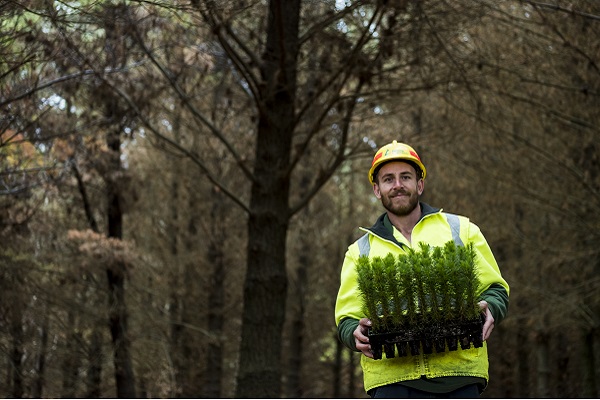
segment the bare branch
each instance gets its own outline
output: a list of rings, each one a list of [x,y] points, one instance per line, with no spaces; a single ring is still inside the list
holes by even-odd
[[[186,107],[192,114],[196,118],[212,132],[226,148],[236,161],[237,164],[246,176],[252,181],[254,181],[254,177],[252,173],[248,168],[238,153],[220,130],[213,124],[195,107],[191,103],[189,97],[178,84],[172,75],[156,58],[144,42],[137,31],[136,32],[138,43],[144,52],[149,58],[152,63],[157,67],[160,72],[168,81],[170,85],[175,91]]]
[[[550,9],[567,13],[584,17],[586,18],[600,21],[600,15],[592,14],[581,11],[576,10],[571,7],[569,8],[563,7],[557,4],[552,4],[539,2],[531,0],[522,0],[523,4],[524,3],[530,4],[536,7]]]
[[[247,213],[250,211],[249,207],[230,191],[214,178],[207,167],[197,155],[172,139],[164,135],[157,129],[153,125],[144,115],[139,109],[133,100],[117,86],[105,80],[106,83],[122,98],[127,102],[144,125],[157,137],[163,142],[175,149],[196,164],[209,181],[219,188],[220,190],[243,210]]]

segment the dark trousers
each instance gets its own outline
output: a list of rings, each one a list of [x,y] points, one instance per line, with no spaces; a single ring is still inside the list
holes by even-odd
[[[390,385],[382,386],[371,390],[367,393],[373,398],[431,398],[429,399],[438,398],[478,398],[480,397],[478,384],[468,385],[448,393],[434,393],[426,392],[412,388],[399,384],[392,384]]]

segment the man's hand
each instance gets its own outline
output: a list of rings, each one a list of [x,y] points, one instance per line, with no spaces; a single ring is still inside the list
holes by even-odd
[[[367,318],[363,318],[359,320],[359,324],[353,333],[355,340],[356,348],[363,353],[367,357],[373,358],[371,347],[369,343],[369,339],[367,335],[368,329],[371,325],[371,321]]]
[[[483,341],[487,340],[491,334],[494,327],[494,323],[495,321],[493,317],[491,312],[488,307],[488,303],[484,300],[483,300],[478,303],[486,318],[483,328]],[[355,335],[356,338],[356,332]]]

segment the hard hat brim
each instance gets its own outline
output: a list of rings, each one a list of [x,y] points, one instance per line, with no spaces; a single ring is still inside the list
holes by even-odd
[[[375,177],[381,167],[386,164],[390,162],[406,162],[410,164],[417,170],[418,175],[420,170],[421,179],[425,179],[426,175],[426,171],[425,167],[422,162],[418,159],[414,157],[406,156],[399,156],[397,157],[391,157],[378,160],[373,164],[369,171],[369,178],[371,185],[375,184]]]

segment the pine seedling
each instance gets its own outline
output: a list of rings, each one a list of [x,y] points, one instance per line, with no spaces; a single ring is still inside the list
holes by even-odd
[[[468,320],[468,312],[469,308],[466,303],[467,293],[467,287],[466,280],[463,274],[462,262],[456,266],[456,275],[455,273],[456,281],[456,292],[457,310],[458,318],[462,320]]]
[[[396,259],[392,253],[388,253],[384,260],[385,271],[387,286],[386,290],[390,297],[390,309],[392,318],[392,322],[395,326],[400,327],[403,321],[402,304],[401,292],[396,262]]]
[[[382,327],[385,329],[389,329],[388,325],[391,320],[390,309],[390,300],[389,295],[386,290],[387,289],[386,278],[386,270],[384,260],[380,257],[373,257],[371,260],[371,265],[374,283],[376,300],[379,312],[377,316],[381,319]]]
[[[451,320],[453,315],[451,297],[452,299],[453,287],[450,277],[450,271],[447,265],[447,261],[443,252],[443,248],[439,247],[435,247],[433,250],[432,258],[434,262],[435,275],[437,276],[438,294],[439,303],[438,304],[441,309],[441,319],[446,320]]]
[[[415,296],[413,298],[417,305],[416,308],[416,314],[420,314],[422,318],[418,318],[415,314],[415,319],[420,322],[419,329],[421,329],[425,319],[427,310],[427,301],[425,289],[425,279],[426,281],[425,273],[426,263],[422,259],[419,252],[410,248],[407,254],[408,263],[412,266],[413,274],[413,281],[411,282],[415,289],[414,292]]]
[[[440,322],[442,318],[441,309],[440,276],[439,278],[437,267],[438,261],[435,257],[435,251],[428,245],[424,243],[420,243],[421,253],[425,264],[424,264],[426,295],[428,302],[427,306],[429,311],[431,321]]]
[[[476,299],[476,295],[479,283],[475,261],[476,254],[472,242],[464,246],[458,246],[453,242],[447,242],[444,247],[444,251],[446,260],[446,265],[450,274],[449,282],[452,282],[453,290],[453,298],[455,318],[463,320],[469,320],[478,315],[478,311]]]
[[[397,268],[399,279],[399,284],[401,296],[403,300],[403,305],[406,311],[406,315],[409,325],[414,325],[417,320],[416,289],[414,285],[415,275],[414,270],[411,266],[409,258],[407,255],[400,255],[397,260]]]
[[[372,322],[372,328],[375,330],[379,329],[379,321],[377,317],[376,290],[374,282],[373,271],[371,267],[369,257],[367,256],[362,256],[358,259],[356,268],[358,288],[361,295],[363,308],[363,312]]]
[[[480,313],[476,295],[480,282],[475,262],[476,256],[473,243],[469,243],[468,245],[460,248],[461,257],[461,268],[466,280],[465,285],[466,300],[467,308],[465,312],[468,319],[476,319]]]
[[[434,274],[433,260],[432,260],[431,255],[430,246],[424,243],[419,243],[419,249],[418,258],[421,270],[422,288],[422,313],[425,321],[436,320],[436,315],[439,310],[436,310],[437,305],[435,284],[436,278]]]
[[[451,319],[461,318],[462,320],[464,313],[464,304],[465,300],[464,295],[465,290],[464,279],[461,270],[460,263],[460,256],[456,244],[452,241],[448,241],[444,246],[443,250],[444,252],[445,266],[448,273],[448,283],[451,289],[450,295],[451,309]]]

